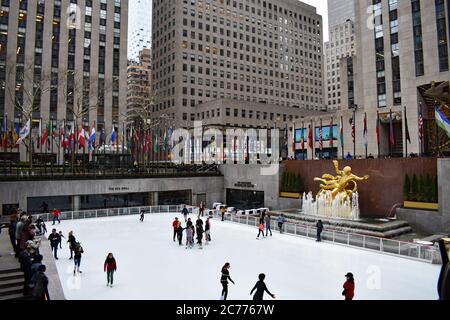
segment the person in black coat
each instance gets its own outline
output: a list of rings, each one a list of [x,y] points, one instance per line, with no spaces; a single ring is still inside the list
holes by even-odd
[[[178,222],[177,228],[176,229],[176,233],[179,244],[180,245],[182,245],[183,232],[184,228],[182,226],[181,222]]]
[[[227,299],[228,291],[228,280],[229,280],[234,284],[235,284],[233,280],[231,278],[229,274],[230,263],[227,262],[222,268],[221,273],[221,278],[220,280],[223,288],[222,291],[222,296],[223,300],[226,300]]]
[[[316,222],[317,234],[317,240],[315,241],[320,242],[321,242],[321,234],[323,230],[323,224],[321,220],[318,220],[317,224]]]
[[[25,250],[22,250],[19,254],[19,261],[21,266],[21,270],[24,274],[24,284],[23,293],[25,296],[29,294],[29,285],[31,281],[31,269],[32,261],[30,253],[31,249],[31,248],[27,246]]]
[[[77,242],[75,236],[73,235],[73,231],[70,231],[68,237],[67,243],[69,243],[70,255],[70,256],[69,260],[73,259],[73,255],[76,245]]]
[[[17,216],[16,215],[12,215],[14,216],[11,216],[10,223],[8,228],[9,238],[10,236],[10,241],[12,245],[14,252],[17,252],[17,245],[16,238],[15,233],[16,235]]]
[[[196,227],[197,238],[198,242],[197,242],[201,248],[202,245],[202,240],[204,231],[203,226],[202,224],[198,224]]]
[[[53,229],[48,239],[50,242],[51,247],[54,254],[55,259],[58,260],[57,254],[58,246],[61,240],[60,236],[56,231],[56,229]]]
[[[255,285],[251,291],[250,294],[251,296],[256,289],[255,295],[253,296],[253,300],[263,300],[264,291],[265,292],[267,292],[271,297],[275,299],[275,295],[270,292],[267,288],[265,282],[264,284],[265,274],[261,273],[263,274],[259,274],[259,280]]]
[[[442,261],[442,266],[438,282],[438,292],[440,300],[445,300],[450,301],[450,264],[446,246],[445,241],[441,239],[439,241],[439,245]]]

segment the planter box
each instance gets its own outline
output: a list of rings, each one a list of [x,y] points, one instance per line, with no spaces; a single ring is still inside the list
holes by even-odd
[[[437,203],[418,202],[410,201],[404,201],[404,207],[407,208],[421,209],[428,210],[433,210],[438,211],[439,209],[439,204]]]
[[[281,192],[280,195],[281,198],[287,198],[298,199],[302,197],[302,193],[283,192]]]

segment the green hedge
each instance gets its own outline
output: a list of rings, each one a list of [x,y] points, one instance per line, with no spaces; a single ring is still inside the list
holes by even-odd
[[[409,201],[425,202],[438,203],[438,196],[437,177],[432,177],[428,174],[424,176],[424,175],[418,176],[414,173],[411,180],[408,174],[406,174],[404,180],[403,190],[404,196],[404,200]]]
[[[300,176],[293,173],[288,172],[284,172],[282,176],[281,188],[281,192],[291,192],[300,193],[304,192],[304,185],[302,180]]]

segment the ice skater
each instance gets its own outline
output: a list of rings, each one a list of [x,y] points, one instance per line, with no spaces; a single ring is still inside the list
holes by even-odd
[[[225,207],[221,207],[220,212],[221,210],[221,221],[224,221],[225,211],[226,213],[226,208]]]
[[[74,252],[74,271],[73,273],[75,277],[76,273],[76,272],[81,273],[83,272],[80,269],[81,260],[82,254],[84,251],[79,242],[77,242],[76,245]]]
[[[265,222],[266,238],[268,235],[269,230],[270,232],[270,236],[272,236],[271,225],[271,217],[269,213],[265,216]]]
[[[284,215],[282,214],[277,218],[278,226],[280,233],[284,232],[283,231],[283,225],[285,221]]]
[[[182,210],[182,213],[184,217],[185,221],[186,223],[187,221],[187,217],[189,213],[188,208],[187,210],[186,206],[185,204]]]
[[[345,300],[353,300],[354,294],[355,285],[354,280],[353,274],[350,272],[349,272],[344,276],[346,277],[346,281],[343,286],[344,290],[343,289],[342,295],[345,296]]]
[[[173,235],[173,239],[174,243],[176,241],[177,231],[178,226],[180,222],[179,221],[177,217],[176,216],[173,222],[172,221]]]
[[[194,238],[193,240],[194,234],[194,230],[193,226],[189,226],[187,227],[186,228],[186,238],[187,236],[186,245],[186,249],[192,249],[194,245]]]
[[[144,217],[145,211],[143,208],[140,212],[140,221],[143,222],[144,221]]]
[[[196,225],[197,241],[198,246],[199,244],[199,249],[200,249],[204,248],[202,246],[203,232],[204,234],[203,224],[198,224]]]
[[[59,231],[59,248],[62,249],[62,238],[65,238],[63,235],[62,231]]]
[[[258,275],[259,280],[255,285],[251,291],[250,294],[251,296],[256,289],[255,295],[253,296],[253,300],[263,300],[264,291],[265,292],[266,292],[274,299],[275,299],[275,295],[270,292],[267,288],[266,284],[264,282],[265,276],[266,275],[262,273]]]
[[[104,263],[104,270],[107,274],[107,286],[113,287],[113,280],[114,272],[118,271],[117,270],[117,264],[115,259],[112,253],[109,253]]]
[[[180,247],[182,244],[183,231],[184,229],[180,221],[178,221],[178,224],[176,230],[177,237]]]
[[[259,231],[256,239],[259,240],[259,237],[262,233],[263,238],[265,238],[264,233],[264,223],[262,222],[260,222],[259,227]]]
[[[54,257],[57,261],[58,259],[57,254],[58,248],[60,241],[60,236],[56,231],[56,229],[52,229],[52,232],[48,238],[48,239],[50,242],[51,247],[52,251],[54,253]]]
[[[209,216],[206,220],[205,225],[205,242],[206,240],[205,244],[208,245],[211,240],[210,230],[211,228],[210,219]]]
[[[53,216],[53,225],[55,225],[55,223],[57,220],[59,225],[60,223],[60,218],[59,218],[61,214],[61,211],[55,208],[54,209],[52,212]]]
[[[317,224],[316,222],[317,233],[317,237],[316,242],[321,242],[321,234],[323,230],[323,224],[321,220],[318,220]]]
[[[69,243],[70,256],[69,260],[73,259],[73,254],[76,247],[76,239],[74,235],[73,236],[73,231],[70,231],[68,235],[68,238],[67,243]]]
[[[229,274],[230,263],[227,262],[222,268],[221,273],[221,279],[220,279],[223,289],[222,288],[221,300],[227,300],[228,292],[228,280],[229,280],[234,284],[235,284],[233,280],[231,278]]]

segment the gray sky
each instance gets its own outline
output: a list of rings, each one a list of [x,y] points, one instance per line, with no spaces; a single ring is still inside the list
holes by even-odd
[[[323,23],[324,42],[327,42],[329,37],[328,30],[328,13],[327,0],[300,0],[303,2],[313,6],[317,8],[317,10],[318,14],[322,15]]]

